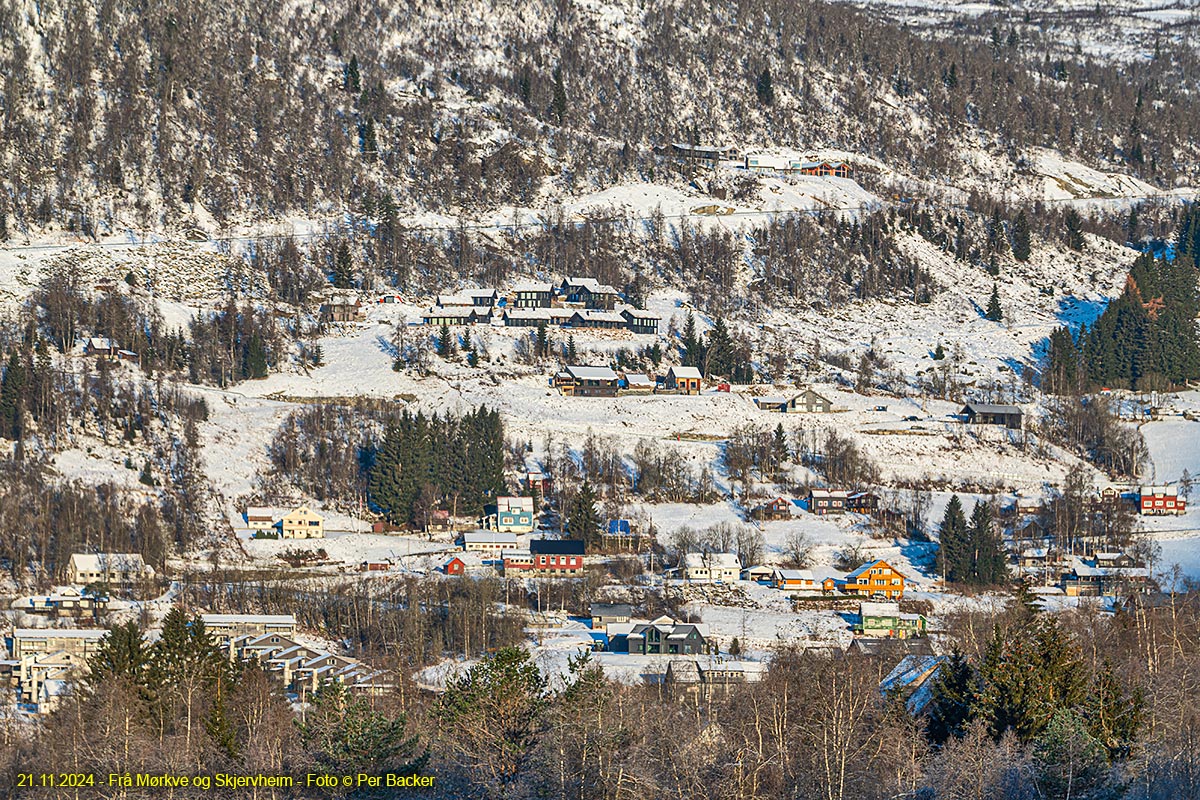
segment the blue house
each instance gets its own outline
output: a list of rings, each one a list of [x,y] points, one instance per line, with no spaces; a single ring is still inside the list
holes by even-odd
[[[495,505],[488,506],[486,510],[488,514],[484,521],[486,528],[500,532],[525,533],[530,533],[535,530],[536,526],[532,497],[498,497]]]

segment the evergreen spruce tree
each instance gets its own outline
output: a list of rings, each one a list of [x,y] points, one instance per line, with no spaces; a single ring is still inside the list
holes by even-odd
[[[261,335],[255,334],[250,337],[247,347],[243,368],[244,377],[252,379],[262,379],[268,377],[268,363],[266,350]]]
[[[540,359],[545,358],[549,355],[551,347],[548,327],[546,321],[540,321],[537,327],[534,348],[536,357]]]
[[[1003,254],[1007,249],[1007,238],[1005,232],[1003,219],[1002,219],[999,206],[994,206],[992,215],[987,227],[987,250],[989,254]]]
[[[361,80],[358,61],[356,55],[352,55],[351,58],[344,71],[343,89],[350,94],[357,96],[361,90]]]
[[[378,152],[378,145],[374,119],[369,116],[359,127],[359,131],[360,151],[371,160]]]
[[[310,707],[298,727],[301,740],[321,768],[334,773],[412,775],[420,773],[428,760],[428,749],[421,746],[419,738],[408,733],[406,716],[402,713],[394,717],[373,709],[366,698],[356,697],[340,681],[323,682],[312,696]]]
[[[704,359],[703,345],[697,333],[695,317],[693,313],[689,311],[685,321],[681,339],[683,350],[681,361],[683,366],[700,367]]]
[[[1141,240],[1141,226],[1138,212],[1138,208],[1135,203],[1130,209],[1129,216],[1126,222],[1126,238],[1128,243],[1135,243]]]
[[[932,360],[944,360],[945,356],[945,351],[942,343],[939,341],[932,356]]]
[[[585,479],[571,505],[568,517],[568,530],[572,539],[582,539],[589,548],[599,545],[601,532],[601,522],[596,508],[597,496],[589,481]]]
[[[994,526],[991,508],[987,503],[978,500],[973,510],[969,532],[969,569],[967,574],[963,576],[963,581],[969,584],[980,586],[998,585],[1008,579],[1007,568],[1003,544]]]
[[[113,627],[101,641],[97,649],[88,660],[89,671],[86,677],[87,684],[93,688],[113,678],[126,681],[133,686],[146,687],[150,656],[141,630],[136,621],[131,620],[126,623]]]
[[[778,463],[783,463],[790,457],[786,434],[782,423],[778,423],[773,435],[772,446],[773,455]]]
[[[213,698],[208,717],[205,721],[205,730],[216,747],[226,756],[231,759],[237,759],[240,752],[237,730],[228,712],[226,696],[228,689],[224,675],[218,675],[214,683]]]
[[[988,301],[984,317],[990,321],[999,322],[1003,321],[1003,312],[1001,307],[997,284],[993,283],[992,291]]]
[[[972,718],[976,679],[975,672],[965,655],[956,649],[942,665],[935,679],[930,706],[927,734],[936,745],[944,744],[951,736],[961,737]]]
[[[961,501],[955,493],[950,499],[945,510],[940,526],[938,568],[948,582],[957,582],[962,580],[965,573],[969,551],[967,524]]]
[[[344,289],[353,287],[353,260],[348,244],[344,241],[340,241],[335,251],[333,282],[335,287]]]
[[[567,108],[567,96],[561,66],[556,66],[553,72],[553,79],[552,110],[559,124],[562,125],[564,121]]]
[[[1015,259],[1023,262],[1028,261],[1031,255],[1031,233],[1030,226],[1026,212],[1022,209],[1018,214],[1014,222],[1012,232],[1012,252]]]
[[[1085,246],[1085,242],[1083,234],[1083,221],[1081,216],[1075,208],[1071,205],[1065,213],[1066,243],[1069,248],[1076,251],[1082,251]]]
[[[566,346],[565,353],[566,360],[568,364],[578,364],[578,352],[573,334],[569,334]]]
[[[463,743],[459,756],[462,766],[469,769],[486,769],[496,775],[501,788],[497,796],[508,796],[504,789],[520,778],[522,766],[537,743],[548,700],[546,681],[528,652],[522,648],[508,647],[500,650],[469,669],[465,675],[449,682],[444,693],[438,698],[434,715],[441,730],[450,740]],[[487,736],[479,736],[479,730],[487,730]]]
[[[443,324],[440,328],[436,346],[439,354],[443,359],[449,360],[455,357],[457,353],[456,337],[452,332],[447,324]]]
[[[18,350],[14,349],[10,354],[3,377],[0,381],[0,436],[10,440],[20,440],[23,428],[23,418],[25,407],[25,394],[28,378],[24,360]]]
[[[1081,354],[1077,345],[1069,330],[1065,327],[1059,327],[1050,334],[1047,361],[1047,368],[1043,375],[1043,389],[1053,394],[1074,394],[1080,389],[1081,369]]]
[[[764,67],[757,80],[756,87],[756,94],[760,104],[768,106],[773,105],[775,100],[772,78],[768,67]]]
[[[705,349],[705,376],[711,376],[732,377],[735,368],[733,343],[723,319],[719,317],[714,321],[714,327],[708,334]]]

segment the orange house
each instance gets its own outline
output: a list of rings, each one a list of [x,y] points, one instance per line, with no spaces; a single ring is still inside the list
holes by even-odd
[[[880,596],[890,599],[899,599],[904,593],[905,577],[883,560],[877,560],[863,565],[846,576],[844,584],[841,588],[844,593],[865,597]]]
[[[672,366],[665,377],[665,388],[684,394],[700,394],[702,376],[698,369],[693,367]]]

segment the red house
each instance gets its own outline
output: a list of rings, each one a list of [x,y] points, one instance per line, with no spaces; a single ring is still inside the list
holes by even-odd
[[[502,556],[504,571],[506,575],[512,572],[532,571],[534,568],[534,560],[530,550],[511,550],[509,551],[504,551]]]
[[[543,496],[552,493],[552,482],[549,476],[539,471],[527,471],[525,483],[527,489],[536,489],[538,493]]]
[[[533,559],[533,567],[536,572],[552,576],[582,574],[584,567],[585,546],[583,540],[551,540],[541,539],[531,541],[529,549]]]
[[[1139,491],[1139,513],[1143,515],[1181,515],[1185,513],[1186,507],[1186,499],[1179,497],[1175,486],[1142,486]]]
[[[442,567],[442,571],[447,575],[463,575],[466,568],[465,562],[460,558],[456,556],[448,560]]]

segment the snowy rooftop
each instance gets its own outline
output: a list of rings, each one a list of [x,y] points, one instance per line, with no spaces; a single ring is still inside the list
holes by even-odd
[[[577,366],[566,366],[567,373],[577,380],[606,380],[615,381],[619,378],[614,371],[607,367]]]

